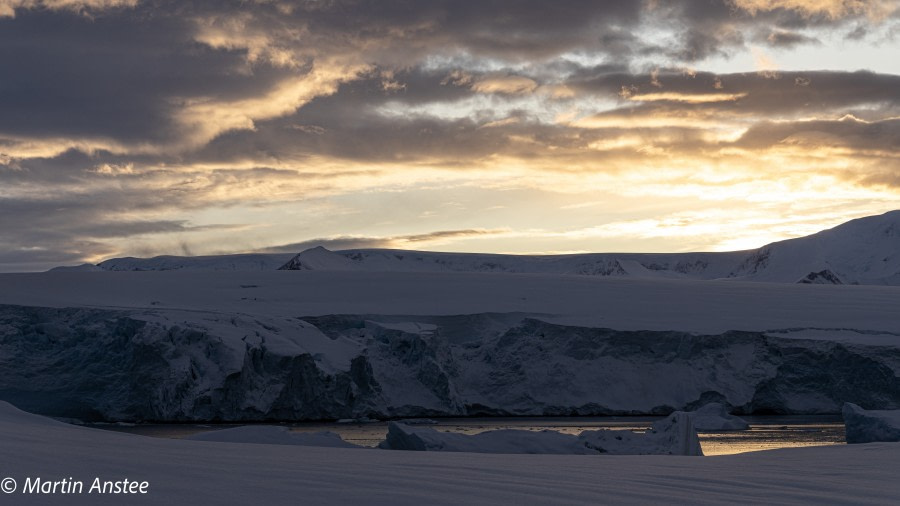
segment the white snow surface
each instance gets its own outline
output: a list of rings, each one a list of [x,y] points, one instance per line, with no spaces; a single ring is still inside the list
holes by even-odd
[[[710,333],[732,330],[832,329],[830,336],[844,328],[849,339],[863,331],[883,331],[900,334],[900,288],[889,286],[843,286],[589,277],[541,274],[362,272],[321,271],[215,272],[168,271],[164,272],[56,272],[0,275],[0,304],[46,307],[83,307],[158,310],[162,309],[197,310],[228,315],[259,315],[289,317],[333,314],[377,315],[452,315],[494,313],[515,313],[539,315],[554,323],[605,327],[623,330],[673,330]]]
[[[900,410],[866,410],[853,403],[845,403],[842,412],[846,429],[846,441],[851,444],[878,442],[900,442]]]
[[[737,431],[749,429],[749,424],[741,418],[728,413],[726,406],[720,403],[709,403],[691,413],[693,425],[698,431]]]
[[[478,503],[504,505],[542,504],[591,505],[602,503],[667,503],[722,504],[739,499],[744,504],[892,504],[900,495],[900,481],[895,478],[900,464],[900,444],[883,443],[791,449],[702,458],[663,456],[502,455],[434,452],[405,452],[260,444],[254,445],[151,438],[72,426],[22,412],[5,403],[0,405],[0,476],[16,479],[19,491],[5,498],[12,504],[149,504],[271,504],[364,504],[375,505],[414,504],[452,505]],[[60,479],[83,480],[85,493],[53,496],[20,493],[26,478]],[[86,492],[94,477],[110,481],[126,479],[149,482],[147,495],[90,496]]]
[[[443,432],[430,428],[413,427],[402,423],[390,422],[387,437],[378,447],[383,449],[421,451],[523,454],[630,455],[668,455],[703,456],[697,433],[692,423],[692,415],[682,412],[675,412],[664,419],[654,422],[647,432],[639,433],[629,430],[616,430],[604,429],[582,432],[578,435],[566,434],[550,430],[534,431],[508,429],[487,431],[472,435]]]
[[[338,434],[328,431],[308,433],[290,431],[288,427],[267,425],[250,425],[218,430],[195,434],[185,437],[186,440],[237,443],[287,445],[344,448],[364,448],[343,440]]]

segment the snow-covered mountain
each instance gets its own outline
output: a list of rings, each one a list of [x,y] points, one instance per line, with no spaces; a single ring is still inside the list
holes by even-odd
[[[413,251],[366,249],[331,252],[321,247],[301,252],[281,268],[287,270],[365,270],[414,272],[435,271],[537,273],[684,279],[734,279],[753,281],[829,284],[875,284],[900,285],[900,211],[893,211],[882,215],[858,219],[810,236],[773,243],[752,251],[714,253],[647,254],[595,254],[532,256],[444,253]]]
[[[518,255],[434,252],[380,249],[361,249],[337,251],[333,252],[321,247],[317,247],[301,252],[283,266],[281,270],[347,270],[403,272],[470,272],[525,273],[676,279],[712,279],[728,276],[733,266],[747,255],[739,252],[717,253],[657,254],[608,254],[604,253],[564,255]]]
[[[123,271],[178,270],[209,271],[244,270],[311,270],[336,271],[535,273],[657,279],[725,279],[787,283],[900,285],[900,210],[881,215],[858,219],[809,236],[772,243],[755,250],[731,252],[669,253],[599,253],[564,255],[517,255],[434,252],[380,249],[362,249],[330,251],[322,247],[315,247],[296,254],[252,254],[194,257],[164,256],[146,259],[128,257],[104,261],[95,268],[89,265],[58,269]]]
[[[772,243],[751,253],[729,276],[754,281],[786,282],[791,281],[839,284],[843,283],[900,285],[900,210],[880,215],[853,220],[836,227],[805,237]]]
[[[129,257],[110,259],[96,265],[100,270],[111,271],[154,271],[177,270],[210,271],[245,271],[276,270],[291,258],[291,254],[236,254],[234,255],[200,256],[160,256],[146,259],[142,258]],[[86,270],[82,265],[80,270]]]

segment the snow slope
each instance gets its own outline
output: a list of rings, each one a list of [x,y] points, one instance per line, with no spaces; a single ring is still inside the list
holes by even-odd
[[[18,491],[6,497],[14,504],[270,504],[369,504],[373,505],[414,504],[454,505],[471,503],[474,498],[484,504],[511,505],[533,504],[666,503],[718,504],[739,500],[747,504],[809,504],[824,503],[891,504],[900,496],[900,481],[895,479],[900,460],[897,443],[883,443],[780,450],[716,457],[695,458],[666,456],[501,455],[430,452],[402,452],[257,444],[253,445],[150,438],[66,425],[22,412],[0,402],[0,476],[16,479]],[[53,496],[21,494],[26,478],[83,480],[85,493]],[[127,479],[148,482],[147,495],[99,496],[86,494],[93,478],[109,481]]]
[[[810,236],[773,243],[756,250],[718,253],[679,253],[665,254],[601,253],[569,255],[509,255],[466,253],[452,253],[375,249],[346,250],[333,252],[320,246],[293,255],[273,254],[255,254],[197,257],[162,256],[148,259],[126,258],[111,259],[99,264],[100,270],[191,270],[212,271],[235,270],[325,270],[350,271],[535,273],[654,279],[733,279],[787,283],[900,285],[900,210],[881,215],[857,219]],[[91,266],[80,266],[76,269],[87,270]]]
[[[805,237],[773,243],[753,252],[730,276],[747,280],[782,282],[807,279],[811,282],[835,283],[834,279],[846,283],[900,285],[900,210],[880,215],[853,220],[834,228]]]

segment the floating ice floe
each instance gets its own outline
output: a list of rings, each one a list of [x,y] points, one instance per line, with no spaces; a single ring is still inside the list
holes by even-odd
[[[356,424],[377,423],[381,420],[364,416],[363,417],[353,418],[342,418],[337,420],[336,423],[341,424]]]
[[[866,410],[853,403],[845,403],[842,412],[845,425],[846,442],[850,444],[859,443],[882,442],[900,442],[900,410]]]
[[[728,413],[726,406],[720,403],[709,403],[691,413],[695,430],[706,431],[735,431],[746,430],[749,428],[749,424],[741,418]]]
[[[183,438],[188,440],[203,441],[241,443],[289,445],[346,448],[361,448],[361,447],[345,441],[336,433],[325,431],[311,433],[293,432],[286,427],[276,426],[244,426],[219,430],[196,434]]]
[[[439,422],[435,420],[427,418],[410,418],[406,419],[402,419],[397,422],[407,425],[437,425]]]
[[[577,436],[554,431],[498,430],[471,435],[441,432],[431,428],[410,426],[394,422],[390,423],[387,438],[378,446],[382,449],[428,451],[522,454],[586,454],[643,455],[658,454],[703,456],[697,434],[691,422],[691,415],[683,412],[677,412],[664,419],[656,422],[644,434],[626,430],[611,430],[605,429],[583,432]]]

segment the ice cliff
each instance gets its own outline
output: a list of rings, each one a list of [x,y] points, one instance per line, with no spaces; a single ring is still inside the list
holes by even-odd
[[[247,316],[198,311],[153,310],[59,309],[0,305],[0,398],[32,412],[93,420],[293,420],[460,415],[558,415],[667,414],[719,401],[736,413],[838,413],[845,400],[876,409],[900,409],[900,348],[774,337],[763,332],[728,332],[711,336],[672,331],[627,331],[553,324],[525,314],[505,313],[446,316],[331,315],[302,318]]]

